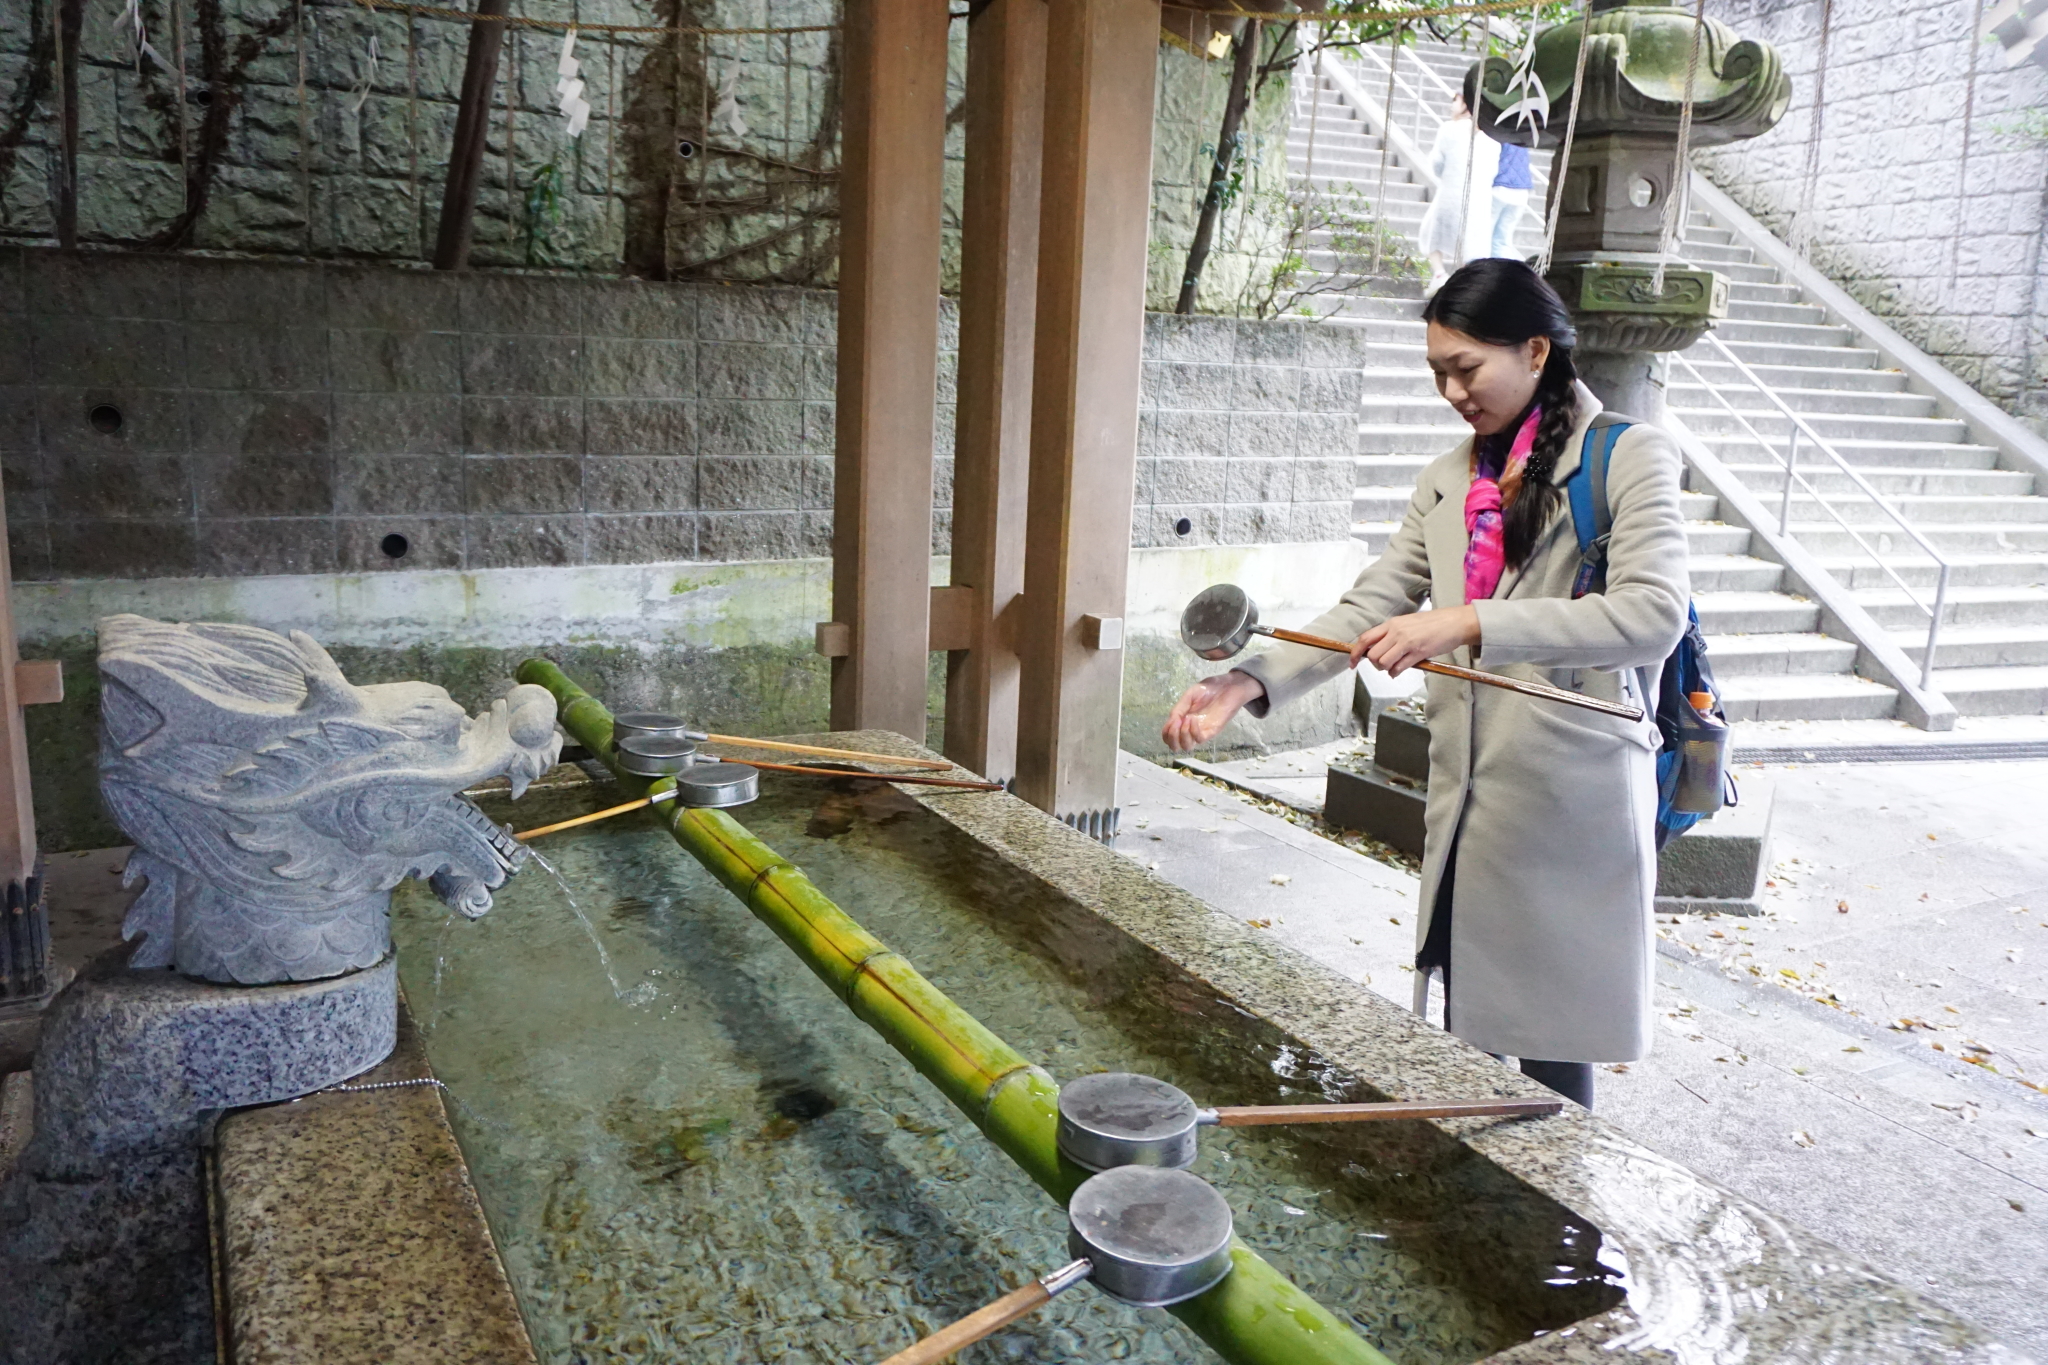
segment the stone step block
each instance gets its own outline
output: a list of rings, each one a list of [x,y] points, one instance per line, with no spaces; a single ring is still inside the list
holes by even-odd
[[[1752,373],[1764,383],[1778,390],[1894,393],[1904,391],[1906,377],[1899,371],[1876,369],[1870,366],[1832,367],[1815,364],[1751,364],[1745,359]],[[1672,384],[1700,390],[1701,380],[1725,390],[1733,402],[1744,390],[1754,393],[1749,380],[1736,366],[1697,345],[1685,353],[1686,362],[1673,366]]]
[[[1948,697],[1961,716],[2048,715],[2048,666],[2013,666],[1998,668],[1937,669],[1933,677],[1934,687]]]
[[[1896,713],[1897,692],[1894,688],[1852,675],[1757,674],[1739,675],[1720,681],[1724,711],[1730,721],[1839,720],[1889,718]]]
[[[1916,547],[1893,554],[1880,549],[1882,565],[1867,555],[1821,557],[1820,561],[1841,584],[1855,590],[1881,590],[1896,585],[1891,575],[1896,574],[1915,590],[1933,591],[1939,577],[1939,566]],[[2048,585],[2048,555],[1955,554],[1943,552],[1950,562],[1950,587],[2028,587]]]
[[[1879,355],[1875,349],[1861,348],[1845,340],[1810,342],[1773,338],[1743,338],[1730,336],[1717,329],[1717,335],[1737,357],[1752,368],[1763,365],[1809,366],[1822,369],[1878,368]],[[1719,353],[1711,346],[1697,344],[1685,353],[1696,361],[1718,361]]]
[[[1732,318],[1719,324],[1715,330],[1722,340],[1732,343],[1739,341],[1822,347],[1851,345],[1855,339],[1852,330],[1842,325],[1737,320]]]
[[[1775,788],[1766,772],[1742,772],[1737,775],[1737,801],[1699,822],[1659,852],[1656,910],[1663,914],[1708,913],[1743,915],[1761,915],[1763,885],[1771,865],[1770,848]]]
[[[1880,414],[1813,411],[1800,414],[1810,428],[1831,445],[1844,441],[1898,441],[1920,443],[1963,443],[1968,440],[1967,425],[1959,419]],[[1722,407],[1705,408],[1674,404],[1688,426],[1700,436],[1738,434],[1748,437],[1752,431],[1769,440],[1788,436],[1792,422],[1775,408],[1764,409],[1753,399],[1733,398],[1740,418]]]
[[[1745,555],[1719,555],[1694,553],[1689,556],[1688,569],[1692,591],[1698,593],[1720,591],[1777,591],[1785,578],[1783,565]]]
[[[1846,462],[1858,468],[1985,468],[1996,463],[1997,453],[1992,448],[1945,441],[1839,439],[1829,436],[1829,443]],[[1702,441],[1730,465],[1778,463],[1787,449],[1782,437],[1762,446],[1746,433],[1696,432]],[[1680,413],[1690,426],[1692,420]]]
[[[1932,418],[1939,409],[1935,398],[1897,388],[1849,389],[1830,387],[1778,386],[1777,397],[1801,416],[1832,415]],[[1718,372],[1703,369],[1697,377],[1681,364],[1672,377],[1668,391],[1671,405],[1684,413],[1699,412],[1727,417],[1727,410],[1708,383],[1718,383],[1720,395],[1755,422],[1757,413],[1775,414],[1779,410],[1731,366]]]
[[[1825,324],[1827,316],[1825,310],[1804,302],[1745,298],[1731,300],[1728,318],[1732,321],[1813,324]]]
[[[2048,626],[2048,588],[1951,586],[1944,609],[1944,626]],[[1928,616],[1922,602],[1931,605],[1932,592],[1916,593],[1918,603],[1897,587],[1856,591],[1856,600],[1882,628],[1903,634],[1916,631],[1924,637]]]
[[[1852,462],[1851,467],[1867,483],[1885,495],[1912,494],[1964,495],[1986,497],[2024,497],[2034,494],[2034,476],[2017,471],[1963,467],[1866,466]],[[1817,460],[1810,464],[1802,460],[1796,469],[1805,486],[1850,498],[1862,496],[1850,474],[1832,462]],[[1746,463],[1729,465],[1747,487],[1761,495],[1768,494],[1773,506],[1789,477],[1783,465]]]
[[[1764,633],[1731,635],[1710,635],[1706,637],[1708,657],[1717,679],[1763,675],[1824,675],[1848,673],[1853,667],[1859,650],[1854,642],[1815,633]]]
[[[1944,669],[1988,669],[2020,666],[2048,668],[2048,625],[1967,626],[1945,625],[1937,638],[1935,659],[1938,672]],[[1926,634],[1924,628],[1890,632],[1893,642],[1916,664],[1925,658]]]
[[[1886,499],[1907,523],[1924,531],[1930,524],[2012,522],[2031,525],[2048,524],[2048,497],[1983,498],[1960,496],[1900,494]],[[1829,507],[1853,528],[1878,527],[1897,534],[1897,524],[1884,509],[1866,499],[1830,499]],[[1791,501],[1792,520],[1797,524],[1831,518],[1816,500],[1796,492]]]
[[[1977,526],[1928,524],[1916,529],[1946,555],[2011,553],[2048,554],[2048,526],[2011,524]],[[1868,553],[1848,532],[1833,522],[1793,521],[1790,531],[1803,547],[1824,558],[1868,558]],[[1918,554],[1913,541],[1895,528],[1879,526],[1858,531],[1871,548],[1883,554]]]
[[[1703,632],[1709,636],[1745,634],[1780,634],[1817,631],[1819,627],[1819,609],[1816,603],[1781,592],[1710,592],[1694,594],[1694,603],[1699,615]]]

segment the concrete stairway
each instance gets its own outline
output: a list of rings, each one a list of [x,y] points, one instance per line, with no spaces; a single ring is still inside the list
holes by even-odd
[[[1823,313],[1705,213],[1694,213],[1683,237],[1683,255],[1732,279],[1732,313],[1717,335],[1951,560],[1954,567],[1933,682],[1965,716],[2048,713],[2048,504],[2027,473],[1999,469],[1996,450],[1968,442],[1963,422],[1938,415],[1934,398],[1906,392],[1904,375],[1877,368],[1877,355],[1844,327],[1825,325]],[[1895,690],[1854,674],[1855,643],[1821,633],[1819,606],[1785,591],[1783,568],[1750,552],[1750,531],[1720,522],[1718,500],[1706,494],[1686,495],[1693,591],[1732,718],[1756,720],[1872,719],[1894,715]],[[1420,468],[1463,436],[1464,426],[1435,394],[1424,359],[1419,300],[1354,296],[1341,314],[1370,330],[1369,366],[1361,412],[1354,534],[1377,550],[1399,521]],[[1766,438],[1783,439],[1790,423],[1704,342],[1672,369],[1671,408],[1774,510],[1785,482],[1781,468],[1714,396],[1710,383]],[[1917,663],[1924,652],[1927,617],[1817,501],[1802,494],[1793,499],[1791,529]],[[1293,168],[1308,181],[1305,115],[1315,108],[1314,184],[1326,193],[1349,183],[1377,187],[1379,146],[1364,120],[1343,121],[1348,106],[1328,80],[1298,84]],[[1925,602],[1931,601],[1936,567],[1844,474],[1809,449],[1801,469]],[[1392,154],[1383,213],[1411,239],[1427,197]],[[1456,48],[1423,44],[1400,59],[1412,75],[1417,57],[1454,84],[1472,58]],[[1397,98],[1394,119],[1417,145],[1427,147],[1442,109]],[[1356,86],[1383,92],[1386,68],[1358,64]],[[1532,253],[1540,248],[1541,224],[1532,210],[1521,235]]]
[[[1720,339],[1876,489],[1952,563],[1950,586],[1932,682],[1964,716],[2048,714],[2048,502],[2029,473],[2000,468],[1998,451],[1970,442],[1964,421],[1942,416],[1933,397],[1907,391],[1905,374],[1878,367],[1879,359],[1848,327],[1827,325],[1824,313],[1707,214],[1694,213],[1681,248],[1690,260],[1732,279],[1731,317],[1716,330]],[[1938,568],[1852,480],[1808,443],[1800,469],[1913,593],[1910,597],[1817,499],[1794,490],[1790,530],[1918,664],[1924,657],[1928,616],[1912,599],[1931,605]],[[1714,388],[1782,453],[1791,422],[1710,346],[1701,342],[1672,367],[1670,407],[1769,507],[1777,508],[1787,480],[1778,454],[1762,447],[1714,394]]]

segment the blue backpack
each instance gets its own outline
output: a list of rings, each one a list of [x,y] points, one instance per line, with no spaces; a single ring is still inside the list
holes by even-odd
[[[1672,654],[1658,668],[1640,668],[1641,695],[1655,698],[1655,719],[1663,741],[1656,760],[1658,787],[1655,846],[1659,849],[1723,806],[1736,804],[1734,781],[1727,767],[1730,733],[1695,608],[1689,601],[1687,626]],[[1580,563],[1571,594],[1575,598],[1604,590],[1611,517],[1606,488],[1608,467],[1615,444],[1632,420],[1603,412],[1586,432],[1579,466],[1565,486],[1580,552]],[[1696,708],[1689,698],[1703,693],[1713,698],[1707,710]]]

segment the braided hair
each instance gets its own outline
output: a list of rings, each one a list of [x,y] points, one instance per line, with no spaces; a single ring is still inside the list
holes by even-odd
[[[1577,336],[1561,298],[1525,261],[1506,258],[1480,258],[1467,263],[1449,277],[1424,308],[1423,318],[1492,346],[1520,346],[1541,334],[1552,342],[1533,400],[1542,409],[1535,440],[1520,482],[1502,508],[1502,530],[1506,564],[1517,569],[1525,566],[1539,536],[1562,499],[1553,479],[1558,460],[1567,447],[1577,423],[1574,387],[1578,376],[1572,355]]]

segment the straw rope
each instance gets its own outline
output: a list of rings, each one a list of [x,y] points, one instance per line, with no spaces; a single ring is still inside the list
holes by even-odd
[[[837,31],[841,24],[730,27],[684,26],[644,26],[590,23],[516,15],[484,15],[468,10],[396,0],[354,0],[359,5],[371,10],[408,13],[416,17],[467,23],[496,23],[556,31],[657,36],[677,35],[720,36],[745,36]],[[1396,23],[1507,13],[1526,8],[1529,0],[1484,0],[1480,3],[1358,11],[1318,11],[1286,14],[1251,10],[1236,5],[1216,6],[1171,5],[1180,12],[1267,21],[1281,19],[1288,23]]]

